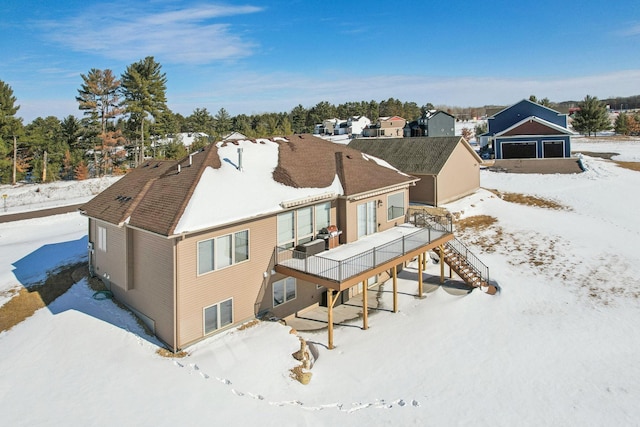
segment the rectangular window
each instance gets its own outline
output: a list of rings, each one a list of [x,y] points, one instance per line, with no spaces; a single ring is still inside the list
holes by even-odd
[[[273,307],[276,307],[287,302],[292,300],[296,298],[296,279],[292,277],[289,277],[273,283]]]
[[[297,225],[296,229],[297,233],[297,243],[300,244],[308,242],[312,240],[314,236],[313,219],[313,207],[309,206],[309,207],[302,208],[297,210]]]
[[[358,238],[371,234],[375,233],[377,228],[376,209],[376,200],[361,204],[357,206],[357,228]]]
[[[295,231],[294,226],[294,213],[296,213],[292,211],[277,215],[277,227],[278,245],[283,247],[290,248],[294,246]]]
[[[104,227],[98,226],[97,228],[98,234],[97,239],[98,245],[98,249],[105,252],[107,251],[107,237],[106,228]]]
[[[233,299],[229,299],[205,308],[204,309],[204,331],[205,335],[213,332],[218,329],[233,323]]]
[[[235,248],[235,261],[236,263],[248,260],[249,258],[249,234],[248,229],[244,231],[238,232],[234,234],[235,242],[234,246]]]
[[[215,239],[215,268],[218,269],[226,267],[232,264],[232,235],[225,235],[227,236],[222,236]]]
[[[198,275],[200,275],[235,264],[245,261],[249,259],[249,234],[248,229],[234,233],[198,242],[197,251],[198,269]]]
[[[316,223],[315,230],[319,231],[324,228],[327,228],[330,224],[331,203],[327,202],[328,203],[323,203],[315,206],[315,219]]]
[[[389,221],[404,216],[405,212],[404,207],[404,192],[392,194],[387,197],[388,212],[387,219]]]
[[[214,260],[213,256],[214,252],[214,239],[198,242],[198,274],[203,274],[210,271],[214,271]]]

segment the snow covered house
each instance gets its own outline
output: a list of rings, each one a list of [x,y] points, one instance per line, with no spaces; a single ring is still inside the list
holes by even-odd
[[[359,136],[362,135],[363,129],[371,124],[371,120],[364,116],[353,116],[347,119],[348,129],[348,134],[355,136]]]
[[[362,138],[352,140],[348,146],[367,154],[384,160],[401,171],[421,179],[409,189],[409,198],[411,202],[438,206],[459,199],[476,191],[480,188],[480,165],[483,161],[465,139],[459,136],[441,137],[387,138]]]
[[[571,136],[575,134],[568,128],[567,115],[526,99],[519,102],[498,112],[488,118],[488,132],[480,138],[488,137],[488,143],[493,148],[495,159],[528,159],[551,158],[571,158]]]
[[[331,314],[335,302],[355,292],[362,292],[365,303],[368,280],[383,272],[396,271],[395,267],[452,239],[451,225],[435,228],[431,223],[418,227],[406,225],[409,189],[418,179],[401,172],[382,161],[345,146],[336,144],[308,135],[295,135],[285,138],[232,141],[213,144],[178,161],[148,160],[81,207],[81,212],[88,217],[89,262],[91,272],[102,279],[117,299],[133,310],[171,350],[176,351],[215,333],[254,318],[264,316],[281,318],[325,300]],[[329,348],[332,344],[333,324],[329,313]],[[363,310],[365,330],[367,310]]]

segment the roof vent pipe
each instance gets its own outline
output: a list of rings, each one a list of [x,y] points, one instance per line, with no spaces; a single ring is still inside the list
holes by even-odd
[[[189,155],[189,166],[192,166],[192,161],[193,153]]]
[[[179,174],[181,171],[181,166],[179,163],[177,166],[177,173]]]
[[[240,171],[243,171],[243,148],[241,147],[240,146],[237,150],[238,156],[238,165],[237,169]]]

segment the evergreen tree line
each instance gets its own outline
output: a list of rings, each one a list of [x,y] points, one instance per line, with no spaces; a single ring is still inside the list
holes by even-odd
[[[400,116],[410,121],[415,120],[428,110],[442,109],[462,120],[483,116],[486,108],[435,107],[431,102],[420,106],[414,102],[405,102],[392,98],[381,101],[348,102],[336,105],[323,101],[309,108],[298,105],[288,112],[232,116],[222,107],[213,115],[205,108],[196,108],[188,117],[172,112],[166,105],[166,76],[153,57],[147,57],[128,66],[119,77],[110,70],[91,69],[87,74],[82,74],[76,100],[83,117],[79,119],[72,115],[59,119],[53,116],[39,117],[26,125],[16,116],[19,106],[10,86],[0,79],[0,183],[13,183],[26,179],[32,182],[85,178],[121,173],[151,157],[161,159],[177,159],[186,156],[187,150],[178,138],[170,138],[182,133],[201,133],[208,136],[197,138],[190,149],[195,150],[234,131],[239,132],[250,138],[268,137],[312,132],[316,124],[330,118],[346,119],[355,116],[366,116],[374,122],[380,117]],[[574,129],[586,134],[611,128],[608,118],[605,123],[606,109],[597,98],[586,96],[574,118]],[[640,117],[620,114],[615,130],[625,134],[637,134]],[[538,102],[532,94],[531,100],[553,107],[546,97]]]

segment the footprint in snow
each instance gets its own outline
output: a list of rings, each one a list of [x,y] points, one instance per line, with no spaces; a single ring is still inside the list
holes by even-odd
[[[412,404],[413,407],[419,407],[420,405],[420,403],[416,400],[412,400],[411,404]]]
[[[179,362],[174,360],[173,362],[174,364],[175,365],[179,367],[184,367],[184,365],[180,363]]]
[[[231,383],[231,381],[230,380],[217,377],[216,378],[217,380],[226,385],[230,385]]]
[[[193,370],[197,370],[195,371],[199,370],[199,367],[196,365],[198,364],[192,363],[189,365]]]
[[[299,401],[295,400],[291,401],[287,401],[275,402],[269,402],[270,405],[278,406],[291,405],[303,405],[303,403]]]
[[[354,406],[346,411],[348,413],[352,413],[366,408],[371,406],[371,404],[367,403],[356,403],[351,405],[355,405]]]
[[[248,392],[247,395],[255,399],[260,400],[264,400],[264,398],[263,396],[258,394],[258,395]]]
[[[244,393],[241,392],[234,389],[232,389],[231,392],[237,396],[244,396]]]
[[[203,379],[208,379],[209,377],[208,375],[202,372],[200,372],[201,377],[205,378]]]

